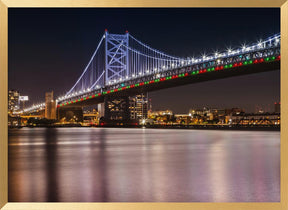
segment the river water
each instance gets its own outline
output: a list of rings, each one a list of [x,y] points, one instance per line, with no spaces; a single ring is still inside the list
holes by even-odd
[[[9,130],[9,202],[135,202],[280,202],[280,131],[244,131],[152,129],[105,128],[24,128]]]

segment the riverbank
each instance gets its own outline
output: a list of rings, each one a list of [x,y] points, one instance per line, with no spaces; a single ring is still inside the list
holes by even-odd
[[[188,129],[207,130],[245,130],[254,131],[252,130],[259,131],[280,131],[280,126],[216,126],[212,125],[214,126],[207,125],[209,126],[197,125],[198,126],[192,125],[189,125],[185,126],[150,126],[146,128],[163,129]]]
[[[83,127],[81,128],[93,127],[102,128],[100,127],[111,128],[139,128],[160,129],[186,129],[207,130],[245,130],[254,131],[252,130],[259,131],[280,131],[280,126],[254,126],[256,125],[250,126],[240,126],[222,125],[224,126],[218,125],[150,125],[146,126],[138,125],[128,125],[130,126],[120,125],[122,126],[117,125],[113,126],[114,125],[104,126],[83,126],[80,124],[63,124],[59,125],[43,125],[29,126],[25,126],[9,127],[9,129],[19,129],[23,127],[35,128],[39,127],[54,128],[64,128]]]

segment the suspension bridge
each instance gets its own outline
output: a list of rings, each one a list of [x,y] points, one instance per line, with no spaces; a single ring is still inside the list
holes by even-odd
[[[111,34],[106,29],[87,65],[80,76],[66,94],[57,98],[56,103],[57,109],[72,107],[83,107],[102,103],[105,108],[105,118],[112,118],[112,114],[110,106],[114,99],[118,99],[117,108],[122,114],[121,118],[125,119],[129,110],[129,106],[127,101],[127,97],[156,90],[205,81],[246,74],[256,73],[280,69],[280,34],[278,34],[248,45],[244,45],[236,49],[229,49],[224,51],[192,58],[183,58],[166,54],[165,52],[155,49],[132,36],[127,30],[125,34]],[[45,103],[30,106],[22,111],[25,113],[31,113],[37,110],[45,108]]]

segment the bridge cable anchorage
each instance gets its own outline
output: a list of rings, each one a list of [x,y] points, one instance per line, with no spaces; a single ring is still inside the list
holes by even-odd
[[[89,62],[86,66],[83,72],[77,81],[71,89],[67,92],[65,96],[69,95],[76,86],[83,76],[88,69],[88,68],[96,54],[99,48],[102,43],[102,42],[105,37],[105,35],[103,35],[96,49],[91,58]]]

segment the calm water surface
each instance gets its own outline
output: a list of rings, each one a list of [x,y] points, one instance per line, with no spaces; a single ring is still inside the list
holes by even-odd
[[[194,130],[142,129],[110,128],[24,128],[9,130],[9,201],[34,202],[47,202],[51,201],[68,202],[280,202],[280,132],[262,131],[226,131]]]

